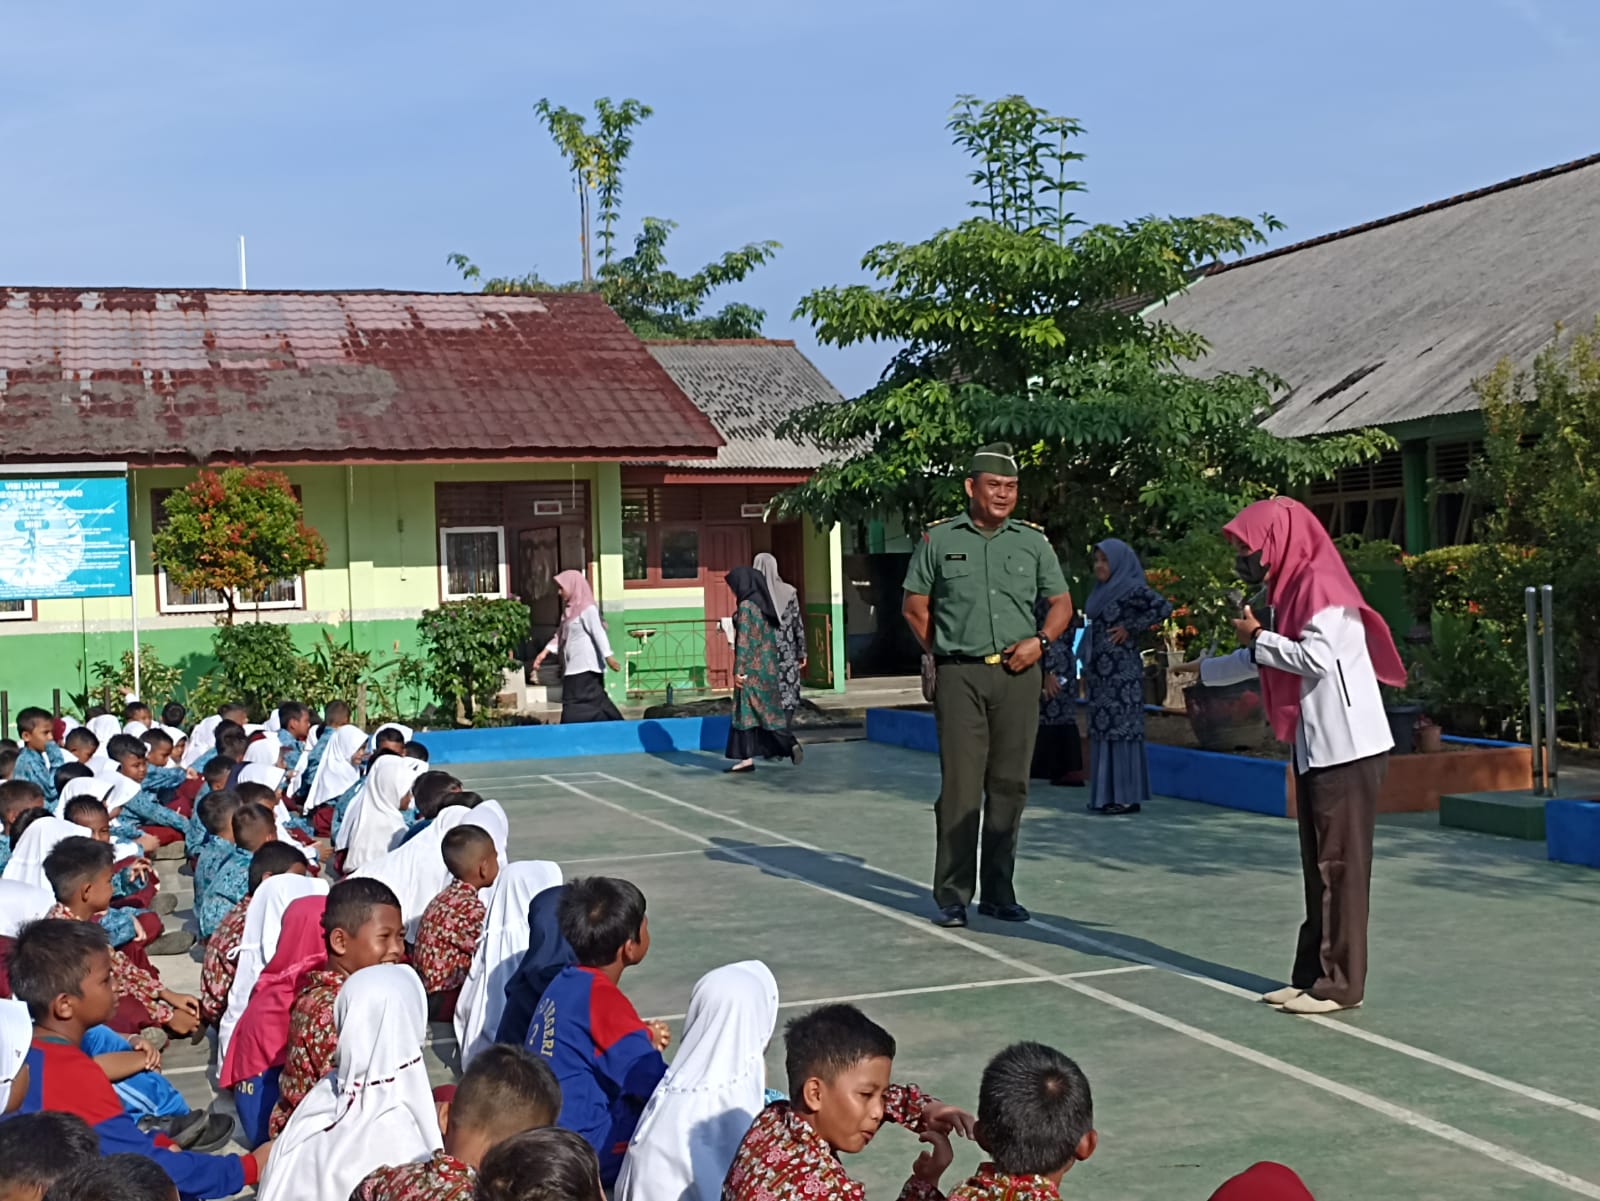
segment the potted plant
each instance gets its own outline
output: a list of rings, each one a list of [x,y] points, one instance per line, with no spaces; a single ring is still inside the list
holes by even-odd
[[[1414,748],[1417,753],[1438,753],[1442,746],[1442,729],[1425,714],[1417,719],[1414,729]]]

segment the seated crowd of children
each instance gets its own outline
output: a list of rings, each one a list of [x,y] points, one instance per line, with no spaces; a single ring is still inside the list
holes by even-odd
[[[1097,1146],[1089,1084],[1071,1058],[1038,1043],[1020,1042],[995,1055],[978,1083],[977,1116],[892,1079],[896,1040],[854,1005],[826,1004],[789,1022],[784,1032],[786,1094],[767,1089],[765,1062],[780,1008],[777,980],[759,960],[717,967],[694,985],[676,1053],[667,1023],[642,1020],[620,985],[651,949],[645,896],[630,881],[596,876],[565,881],[557,863],[507,860],[509,821],[503,808],[434,769],[410,730],[389,724],[368,738],[338,703],[319,718],[292,701],[259,727],[236,705],[184,732],[182,707],[168,706],[158,726],[133,702],[120,723],[100,712],[78,727],[35,708],[18,714],[18,746],[0,748],[0,947],[0,1201],[223,1198],[254,1186],[262,1201],[775,1201],[864,1197],[841,1157],[861,1151],[889,1121],[917,1137],[901,1201],[1046,1201]],[[205,944],[199,997],[168,989],[150,958],[190,947],[196,935],[161,922],[176,909],[149,860],[186,859],[194,881],[194,921]],[[216,1076],[233,1110],[192,1114],[159,1070],[170,1037],[214,1038]],[[1218,1197],[1310,1198],[1292,1171],[1267,1163],[1224,1185]],[[431,1021],[452,1023],[459,1082],[435,1089],[423,1058]],[[987,1160],[976,1176],[943,1192],[955,1137],[977,1140]]]

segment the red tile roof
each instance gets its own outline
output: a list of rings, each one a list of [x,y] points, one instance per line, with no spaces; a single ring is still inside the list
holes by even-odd
[[[294,292],[131,289],[0,288],[0,460],[124,459],[142,466],[220,461],[329,462],[678,458],[713,454],[724,440],[625,325],[594,293],[515,296],[378,292]]]

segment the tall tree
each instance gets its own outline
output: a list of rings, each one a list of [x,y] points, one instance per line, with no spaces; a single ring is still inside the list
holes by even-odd
[[[615,105],[607,96],[594,101],[597,130],[589,131],[586,117],[542,98],[534,107],[572,172],[579,203],[582,283],[593,283],[590,192],[594,193],[599,206],[602,266],[610,262],[620,205],[622,164],[632,147],[632,129],[653,115],[653,109],[630,97]]]

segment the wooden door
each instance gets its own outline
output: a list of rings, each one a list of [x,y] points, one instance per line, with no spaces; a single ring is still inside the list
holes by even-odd
[[[727,575],[733,568],[749,564],[752,556],[750,532],[747,526],[706,526],[702,536],[701,557],[705,615],[707,619],[706,644],[707,686],[714,689],[732,689],[733,652],[726,635],[718,622],[734,615],[736,604],[726,582]]]
[[[781,578],[797,590],[803,617],[805,609],[804,554],[803,527],[797,520],[774,525],[771,530],[772,553],[777,561]]]

